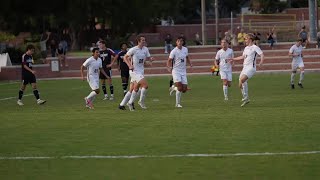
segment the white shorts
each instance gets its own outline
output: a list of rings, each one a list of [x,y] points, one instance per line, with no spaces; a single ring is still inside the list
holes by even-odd
[[[232,71],[220,71],[221,80],[222,79],[226,79],[228,81],[232,81]]]
[[[188,84],[187,80],[187,76],[186,73],[177,72],[173,71],[172,74],[174,83],[179,82],[183,83],[181,84],[186,84],[186,85]]]
[[[244,67],[240,74],[239,79],[242,75],[246,75],[248,78],[249,79],[255,74],[256,70],[254,67]]]
[[[296,71],[298,67],[299,68],[303,68],[304,66],[304,64],[302,60],[298,61],[292,61],[292,71]]]
[[[97,77],[87,77],[87,80],[91,89],[94,90],[100,89],[99,88],[99,77],[95,78]]]
[[[129,73],[131,78],[130,82],[134,82],[139,83],[143,78],[144,80],[144,75],[139,73],[134,72],[130,70]]]

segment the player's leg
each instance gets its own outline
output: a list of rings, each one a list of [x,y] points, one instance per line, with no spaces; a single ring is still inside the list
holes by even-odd
[[[106,84],[106,80],[103,74],[100,73],[100,81],[102,86],[102,90],[104,94],[104,96],[103,100],[107,100],[109,98],[107,93]]]
[[[141,108],[146,109],[147,107],[145,105],[145,98],[147,93],[148,87],[148,83],[146,79],[144,78],[139,81],[141,92],[140,99],[138,103],[141,107]]]
[[[26,86],[28,83],[29,82],[24,79],[22,82],[18,95],[18,97],[17,104],[21,106],[23,106],[24,105],[22,101],[23,94],[25,89],[26,89]]]
[[[133,81],[131,81],[130,85],[129,90],[125,95],[119,106],[119,109],[124,110],[125,110],[125,105],[127,104],[131,97],[133,91],[134,85]]]
[[[97,94],[98,95],[100,93],[99,86],[99,81],[98,79],[91,78],[88,82],[90,87],[92,90],[86,98],[85,96],[86,107],[93,109],[93,102]]]
[[[295,87],[294,82],[296,73],[298,66],[298,64],[293,61],[292,64],[292,70],[290,82],[291,86],[291,89],[294,89]]]
[[[114,87],[112,83],[112,74],[111,70],[112,69],[108,70],[107,75],[111,78],[107,80],[109,85],[110,91],[110,95],[111,93],[109,100],[113,100],[114,98]]]
[[[240,78],[239,79],[239,87],[241,90],[243,97],[242,101],[246,101],[244,100],[248,99],[248,82],[247,84],[248,76],[245,74],[241,74]]]
[[[228,100],[228,87],[227,72],[225,71],[220,71],[220,76],[222,81],[223,87],[223,92],[225,100]]]
[[[33,93],[37,101],[37,104],[41,105],[45,103],[46,101],[45,100],[41,100],[40,98],[39,91],[37,89],[37,83],[35,82],[33,83],[31,83],[31,85],[33,89]]]
[[[299,66],[300,70],[300,77],[298,85],[300,88],[303,88],[302,82],[304,78],[304,67],[303,63]]]
[[[129,108],[130,111],[134,111],[133,106],[134,100],[136,99],[139,88],[139,84],[135,81],[133,83],[133,88],[130,99],[129,100],[127,104]]]
[[[127,91],[128,83],[129,75],[129,71],[127,70],[122,70],[121,68],[121,72],[122,86],[124,94],[124,96],[126,95]]]

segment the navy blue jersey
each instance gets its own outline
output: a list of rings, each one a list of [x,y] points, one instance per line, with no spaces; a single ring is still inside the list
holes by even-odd
[[[112,56],[115,56],[115,52],[112,49],[108,48],[105,50],[100,50],[100,57],[102,61],[102,65],[103,69],[107,69],[109,68],[105,67],[111,63],[111,61]]]
[[[128,69],[128,66],[127,65],[123,60],[124,57],[127,52],[126,49],[125,51],[121,51],[118,53],[118,57],[117,61],[119,65],[121,70]]]
[[[25,65],[31,69],[32,69],[33,63],[33,57],[31,55],[23,54],[22,59],[22,76],[34,75],[31,73],[31,72],[24,68],[24,64]]]

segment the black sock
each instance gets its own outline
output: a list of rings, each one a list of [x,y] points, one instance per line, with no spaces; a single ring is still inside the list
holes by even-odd
[[[173,79],[171,79],[170,82],[170,86],[169,86],[170,88],[173,84]]]
[[[19,100],[21,100],[23,96],[23,93],[25,93],[21,90],[19,90]]]
[[[110,86],[110,91],[112,95],[114,93],[114,89],[112,88],[114,88],[112,84]]]
[[[34,96],[35,96],[37,100],[40,99],[38,90],[36,88],[34,91],[33,89]]]
[[[104,84],[102,84],[102,89],[104,94],[107,94],[106,85]]]
[[[122,83],[122,87],[125,92],[127,89],[128,83]]]

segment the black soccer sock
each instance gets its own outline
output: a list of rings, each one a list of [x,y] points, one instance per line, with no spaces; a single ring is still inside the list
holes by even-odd
[[[25,93],[21,90],[19,90],[19,100],[21,100],[23,96],[23,93]]]
[[[106,85],[104,84],[102,84],[102,89],[104,94],[107,94]]]
[[[125,92],[127,89],[128,83],[122,83],[122,87]]]
[[[114,92],[114,88],[112,84],[110,86],[110,91],[112,95]]]
[[[36,89],[34,90],[33,91],[34,95],[38,101],[39,98],[40,99],[39,93],[37,89]]]
[[[173,79],[171,79],[170,82],[170,86],[169,86],[170,88],[173,84]]]

